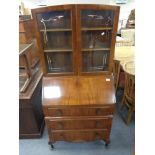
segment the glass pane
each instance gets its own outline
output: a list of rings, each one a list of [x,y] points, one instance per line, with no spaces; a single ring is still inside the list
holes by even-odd
[[[60,32],[47,32],[46,39],[46,41],[44,40],[42,40],[44,48],[44,50],[55,50],[62,49],[62,50],[66,49],[71,50],[72,48],[72,38],[71,31],[64,31]],[[42,33],[42,39],[45,39],[44,37],[46,36],[44,35],[46,34]]]
[[[82,27],[111,27],[113,24],[114,16],[114,12],[110,10],[82,10],[81,13],[81,23]]]
[[[88,48],[91,49],[109,48],[110,48],[111,32],[110,30],[103,30],[101,31],[82,31],[82,49]]]
[[[42,43],[44,50],[45,61],[46,61],[47,72],[52,73],[72,72],[73,72],[73,65],[72,45],[72,36],[71,17],[71,10],[68,10],[64,11],[53,11],[41,13],[37,14],[38,24],[39,25],[42,42]]]
[[[110,51],[84,51],[86,52],[82,52],[82,71],[85,72],[100,71],[106,71],[108,70],[109,60]]]
[[[73,72],[73,67],[72,56],[72,52],[48,52],[50,53],[46,53],[45,57],[46,61],[46,65],[47,65],[48,72],[52,73],[67,72]]]
[[[62,28],[60,29],[67,28],[71,28],[70,11],[50,11],[52,12],[47,12],[38,14],[37,17],[40,30],[41,29],[53,29]]]

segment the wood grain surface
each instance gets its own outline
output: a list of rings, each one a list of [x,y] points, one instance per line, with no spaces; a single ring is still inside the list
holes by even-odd
[[[114,86],[112,76],[108,75],[104,76],[82,76],[62,77],[44,77],[43,80],[43,105],[51,106],[58,105],[56,106],[65,105],[100,105],[113,104],[115,103],[115,99]]]

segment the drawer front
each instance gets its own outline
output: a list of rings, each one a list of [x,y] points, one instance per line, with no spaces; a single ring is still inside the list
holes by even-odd
[[[53,142],[54,141],[71,141],[76,142],[85,141],[100,140],[98,139],[108,140],[109,138],[109,134],[108,130],[102,130],[98,131],[94,130],[94,131],[89,130],[83,131],[85,130],[81,131],[83,130],[79,131],[69,131],[63,132],[65,131],[57,132],[51,132],[49,135],[49,140]]]
[[[114,107],[112,106],[107,106],[103,107],[87,107],[81,108],[77,107],[69,108],[52,108],[48,107],[46,111],[45,113],[44,111],[45,116],[59,117],[70,116],[101,116],[112,115],[114,110]]]
[[[56,130],[67,130],[88,129],[96,129],[111,128],[112,121],[112,117],[96,118],[91,118],[87,117],[89,118],[61,118],[59,119],[55,118],[57,119],[51,118],[46,118],[45,121],[46,119],[46,124],[49,129]]]

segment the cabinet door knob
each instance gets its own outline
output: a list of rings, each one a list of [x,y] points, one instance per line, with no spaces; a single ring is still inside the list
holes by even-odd
[[[62,116],[63,112],[62,114],[62,109],[61,111],[60,109],[56,111],[56,116]]]
[[[96,113],[97,115],[101,115],[102,112],[101,109],[97,108],[99,109],[96,109]]]
[[[64,127],[62,123],[59,122],[58,124],[58,128],[60,129],[64,129],[62,128]]]

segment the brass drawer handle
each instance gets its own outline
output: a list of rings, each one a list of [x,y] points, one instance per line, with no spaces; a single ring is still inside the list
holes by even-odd
[[[65,137],[63,133],[60,133],[60,136],[63,140]]]
[[[101,115],[102,114],[102,110],[98,108],[97,110],[96,108],[96,113],[97,115]]]
[[[96,131],[94,134],[96,139],[99,139],[99,135]]]
[[[60,110],[57,110],[55,114],[57,115],[55,116],[62,116],[63,112],[62,114],[62,110],[58,109]]]
[[[101,126],[101,122],[97,121],[96,122],[96,127],[100,127]]]
[[[61,129],[65,128],[64,127],[63,124],[59,122],[58,124],[58,128]]]

